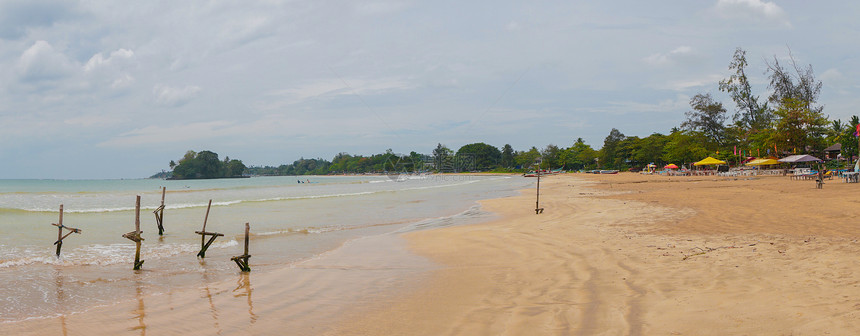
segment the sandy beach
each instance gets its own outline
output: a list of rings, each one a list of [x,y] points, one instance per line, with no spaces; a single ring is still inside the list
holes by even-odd
[[[492,223],[413,233],[407,236],[412,250],[446,266],[434,272],[425,287],[393,302],[387,302],[346,322],[331,334],[424,335],[849,335],[860,333],[858,257],[858,187],[833,180],[820,191],[809,181],[792,181],[785,177],[746,179],[646,176],[635,174],[555,176],[542,180],[542,204],[545,214],[533,214],[534,194],[482,202],[485,209],[503,214],[504,219]]]
[[[744,178],[647,176],[623,173],[616,175],[560,175],[541,179],[541,215],[535,215],[533,189],[518,196],[481,201],[483,209],[497,213],[500,218],[486,223],[356,239],[331,253],[276,271],[236,275],[236,280],[190,290],[179,289],[154,296],[141,289],[136,299],[80,313],[0,325],[0,334],[157,334],[437,335],[852,335],[860,332],[860,306],[858,224],[858,186],[833,180],[820,190],[810,181],[792,181],[785,177]]]

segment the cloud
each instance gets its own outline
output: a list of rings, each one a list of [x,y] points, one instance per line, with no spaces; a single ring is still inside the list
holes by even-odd
[[[172,106],[174,107],[186,104],[196,97],[202,89],[197,86],[190,85],[183,87],[172,87],[160,84],[156,84],[153,89],[153,93],[155,96],[155,100],[157,104],[165,106]]]
[[[608,102],[608,106],[604,107],[587,109],[590,113],[604,113],[621,115],[632,114],[655,113],[674,113],[688,108],[689,96],[683,94],[679,94],[673,99],[665,99],[655,103],[651,103],[624,101]]]
[[[153,125],[137,129],[123,133],[118,136],[103,142],[96,144],[100,147],[124,147],[168,143],[188,142],[193,140],[208,139],[223,135],[221,130],[233,124],[232,122],[220,120],[216,121],[201,122],[169,126],[165,127],[161,126]]]
[[[723,19],[743,21],[756,24],[774,24],[784,27],[791,27],[791,24],[785,11],[775,3],[759,0],[719,0],[714,7],[716,14]]]
[[[680,46],[667,53],[656,53],[649,56],[643,60],[647,63],[656,66],[660,66],[671,65],[685,60],[690,58],[694,56],[693,49],[688,46]]]
[[[106,59],[102,53],[98,53],[91,57],[89,61],[84,65],[84,71],[89,72],[94,70],[100,67],[109,66],[113,64],[120,63],[126,60],[130,59],[134,57],[134,53],[132,50],[124,49],[120,49],[113,51]]]
[[[22,81],[27,82],[40,82],[56,80],[68,76],[72,74],[73,66],[71,62],[63,53],[56,50],[46,41],[38,40],[19,57],[17,65],[17,71]]]
[[[331,98],[344,95],[353,95],[364,96],[381,94],[396,90],[403,90],[414,88],[415,85],[403,79],[395,78],[383,78],[370,80],[358,79],[346,79],[336,78],[317,81],[292,88],[274,91],[270,91],[266,96],[275,97],[276,101],[262,104],[266,108],[276,108],[291,104],[299,103],[310,99],[327,98]]]

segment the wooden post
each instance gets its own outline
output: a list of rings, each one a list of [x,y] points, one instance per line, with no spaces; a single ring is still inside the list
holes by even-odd
[[[63,225],[63,220],[64,206],[65,205],[61,204],[59,210],[59,223],[51,225],[58,226],[58,240],[53,244],[57,245],[56,252],[57,257],[59,258],[61,253],[62,241],[64,239],[73,233],[81,234],[81,230],[79,229],[67,227]],[[65,235],[62,234],[64,228],[70,231]]]
[[[249,223],[245,223],[245,227],[244,250],[244,254],[239,256],[235,256],[230,259],[235,262],[242,272],[250,272],[249,261],[250,256],[249,253]]]
[[[61,203],[59,212],[58,231],[58,238],[56,242],[54,243],[57,245],[56,252],[57,257],[59,258],[61,250],[62,244],[62,237],[63,219],[64,205],[62,204]]]
[[[540,166],[538,165],[537,173],[537,177],[536,198],[536,206],[535,210],[536,214],[538,214],[542,213],[544,209],[539,207],[539,199],[540,191],[539,193],[540,183],[540,178],[541,174],[540,170]]]
[[[161,205],[153,211],[155,216],[158,229],[159,236],[163,235],[164,228],[163,227],[163,215],[165,207],[165,199],[166,187],[162,187]]]
[[[136,243],[136,250],[135,255],[134,270],[139,270],[142,265],[144,261],[140,260],[140,256],[141,242],[144,240],[141,236],[142,232],[140,229],[140,196],[138,195],[136,199],[135,216],[135,231],[130,232],[122,235],[123,237],[133,241]]]
[[[206,232],[206,225],[208,221],[208,217],[211,206],[212,201],[210,198],[206,213],[204,220],[203,227],[202,231],[196,231],[194,232],[201,235],[201,249],[197,256],[201,258],[205,258],[205,251],[209,248],[216,238],[220,236],[224,236],[225,235],[220,233],[214,232]],[[206,235],[211,236],[207,243],[206,239]]]

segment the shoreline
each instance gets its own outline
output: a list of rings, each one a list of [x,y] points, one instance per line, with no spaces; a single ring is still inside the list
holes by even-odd
[[[652,177],[624,174],[593,177],[583,175],[550,177],[542,185],[541,206],[547,208],[543,215],[533,214],[533,194],[482,201],[483,209],[500,214],[500,221],[405,234],[411,250],[443,265],[417,290],[343,321],[330,335],[417,334],[421,335],[536,334],[722,335],[729,334],[854,334],[860,331],[860,298],[859,262],[853,256],[860,252],[857,240],[860,230],[847,219],[860,217],[860,211],[850,206],[860,193],[856,185],[833,182],[816,191],[814,184],[780,178],[742,179],[703,179]]]
[[[385,300],[420,281],[420,275],[437,266],[422,257],[409,253],[399,233],[426,229],[438,225],[447,226],[488,220],[489,214],[477,210],[474,204],[460,212],[428,218],[347,240],[335,248],[283,267],[273,268],[268,264],[255,264],[251,258],[252,273],[242,275],[233,266],[234,274],[223,276],[227,280],[205,279],[195,284],[173,287],[168,284],[159,289],[159,282],[146,280],[162,271],[145,269],[129,275],[136,285],[126,289],[132,296],[117,302],[92,306],[81,312],[65,311],[62,307],[63,298],[76,294],[58,279],[56,294],[60,305],[56,315],[0,323],[0,334],[82,334],[97,330],[97,334],[134,334],[138,332],[207,334],[218,333],[252,333],[267,334],[286,328],[296,334],[317,334],[322,332],[348,310],[357,308],[365,302]],[[253,243],[250,254],[254,255]]]

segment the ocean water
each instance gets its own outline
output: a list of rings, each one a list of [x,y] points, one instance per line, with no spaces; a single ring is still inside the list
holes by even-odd
[[[350,240],[373,235],[479,222],[493,217],[477,206],[476,200],[514,195],[516,191],[530,186],[533,181],[513,176],[405,176],[371,176],[258,177],[245,179],[171,181],[147,179],[131,180],[0,180],[0,323],[69,314],[127,299],[143,288],[151,294],[220,281],[240,273],[229,257],[242,254],[245,222],[251,223],[250,266],[256,273],[290,266],[333,250]],[[144,263],[141,271],[132,271],[135,244],[121,235],[134,229],[134,207],[137,194],[141,196],[141,229],[144,240],[141,255]],[[195,256],[201,247],[201,237],[193,232],[202,228],[209,200],[212,204],[207,223],[207,231],[223,233],[208,250],[204,259]],[[82,234],[72,234],[63,241],[61,258],[55,257],[56,238],[60,204],[64,207],[63,225],[81,229]],[[153,212],[160,204],[162,186],[167,188],[164,217],[165,234],[159,237]]]

